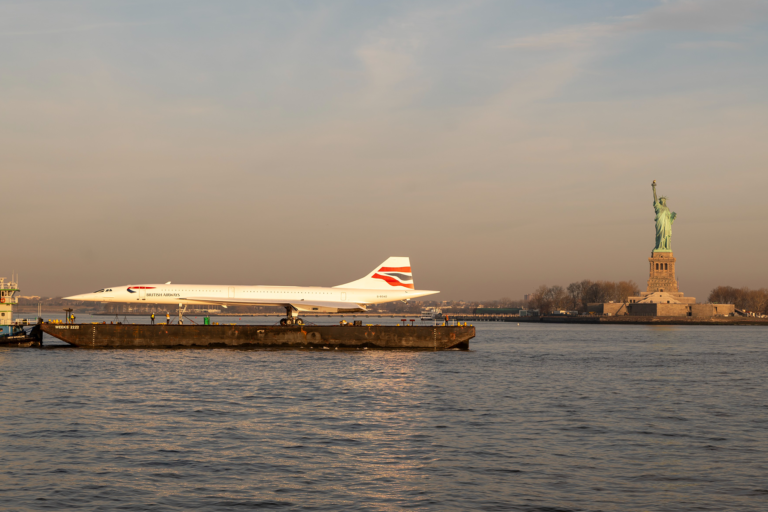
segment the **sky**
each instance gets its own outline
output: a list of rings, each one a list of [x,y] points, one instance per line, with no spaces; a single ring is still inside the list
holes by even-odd
[[[651,180],[676,214],[672,240],[681,291],[702,301],[716,285],[768,287],[768,0],[644,0],[234,1],[158,0],[144,1],[0,1],[0,177],[4,232],[0,276],[18,272],[23,295],[61,296],[88,292],[107,286],[156,282],[333,286],[360,278],[390,256],[410,256],[416,288],[440,290],[439,300],[519,299],[540,285],[565,285],[578,280],[635,280],[644,291],[655,234]]]

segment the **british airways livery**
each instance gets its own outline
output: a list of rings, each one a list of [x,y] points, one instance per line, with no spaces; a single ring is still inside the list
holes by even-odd
[[[333,313],[366,311],[368,305],[411,299],[437,293],[437,291],[415,290],[409,257],[390,257],[366,276],[353,282],[329,288],[319,287],[202,285],[184,284],[143,284],[109,287],[90,293],[66,297],[70,300],[130,303],[178,304],[180,309],[188,305],[238,305],[281,306],[286,308],[287,318],[280,321],[282,325],[303,324],[298,317],[299,312],[324,312]]]

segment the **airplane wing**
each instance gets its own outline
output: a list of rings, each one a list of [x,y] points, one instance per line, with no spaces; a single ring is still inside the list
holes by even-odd
[[[331,301],[311,301],[300,300],[280,302],[272,299],[242,298],[184,297],[180,300],[203,304],[230,305],[278,306],[283,307],[291,306],[300,311],[339,312],[348,312],[367,311],[365,305],[353,302]]]

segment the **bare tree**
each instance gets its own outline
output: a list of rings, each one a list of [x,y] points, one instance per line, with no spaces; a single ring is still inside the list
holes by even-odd
[[[583,280],[583,281],[571,283],[567,289],[570,300],[571,309],[586,311],[587,307],[587,291],[593,283],[589,280]]]
[[[550,307],[550,312],[553,310],[559,310],[563,309],[567,306],[567,302],[568,296],[566,290],[562,286],[556,285],[549,288],[547,292],[547,297]]]
[[[740,302],[740,290],[729,286],[718,286],[712,290],[708,299],[709,303],[729,304],[733,304],[738,306],[737,302]]]
[[[768,314],[768,289],[751,290],[747,287],[739,288],[728,286],[718,286],[711,291],[708,299],[710,303],[733,304],[736,308],[754,312],[760,314]]]
[[[616,290],[616,294],[615,301],[624,303],[628,302],[628,297],[633,296],[638,296],[640,292],[639,286],[632,280],[627,281],[621,281],[617,283]]]
[[[768,289],[763,288],[754,291],[753,305],[754,307],[753,311],[760,314],[764,314],[768,313]]]
[[[589,286],[585,292],[583,301],[587,304],[592,303],[604,303],[611,300],[612,290],[606,287],[604,282],[598,281],[599,282],[594,282]]]
[[[551,309],[551,304],[549,298],[549,287],[546,285],[541,285],[531,296],[529,299],[529,305],[533,308],[538,310],[542,314],[548,313]]]

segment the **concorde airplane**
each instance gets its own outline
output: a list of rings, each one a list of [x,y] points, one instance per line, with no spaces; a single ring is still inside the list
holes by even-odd
[[[287,317],[281,320],[281,325],[304,324],[298,316],[299,312],[323,312],[334,313],[367,311],[367,305],[412,299],[438,293],[438,291],[415,290],[409,257],[390,257],[366,276],[353,282],[333,287],[259,286],[204,285],[184,284],[140,284],[109,287],[90,293],[66,297],[70,300],[127,303],[179,304],[180,314],[187,305],[238,305],[281,306],[286,308]]]

